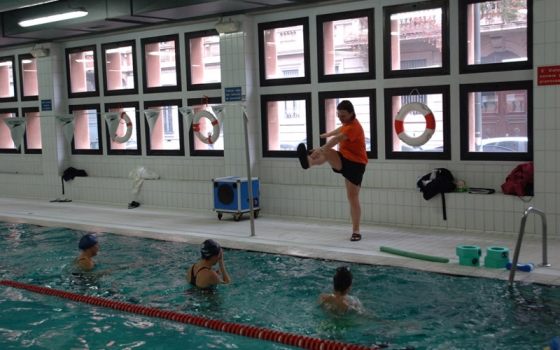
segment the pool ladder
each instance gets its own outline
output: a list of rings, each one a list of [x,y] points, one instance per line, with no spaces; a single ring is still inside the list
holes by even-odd
[[[516,246],[514,256],[511,267],[508,284],[511,286],[514,280],[514,276],[517,268],[518,259],[525,226],[528,214],[533,212],[541,216],[542,220],[542,232],[543,262],[538,266],[544,267],[548,267],[552,266],[547,262],[547,225],[545,213],[542,211],[533,207],[528,207],[524,212],[522,219],[521,224],[520,230]]]

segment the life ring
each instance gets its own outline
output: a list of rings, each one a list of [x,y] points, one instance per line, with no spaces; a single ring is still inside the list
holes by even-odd
[[[125,135],[121,137],[117,136],[116,132],[115,134],[112,138],[113,141],[119,143],[125,143],[131,138],[132,132],[132,123],[126,112],[122,112],[120,116],[121,119],[125,122],[127,129]]]
[[[193,121],[193,131],[200,141],[206,144],[214,144],[218,140],[220,133],[220,126],[219,122],[213,114],[205,110],[201,110],[195,114]],[[200,124],[199,122],[202,117],[208,118],[213,126],[213,132],[210,136],[204,137],[200,132]]]
[[[395,131],[400,139],[409,146],[419,146],[423,145],[430,140],[435,131],[436,125],[434,116],[431,110],[424,104],[416,102],[412,102],[403,106],[399,111],[395,119]],[[426,122],[426,127],[422,135],[415,137],[411,137],[406,134],[404,130],[404,119],[412,111],[418,112],[424,115]]]

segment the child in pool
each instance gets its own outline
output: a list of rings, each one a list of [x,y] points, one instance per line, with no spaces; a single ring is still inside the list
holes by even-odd
[[[348,266],[338,267],[333,278],[334,286],[332,294],[326,293],[322,293],[319,297],[318,303],[325,309],[330,311],[345,312],[351,311],[361,313],[364,309],[362,304],[358,298],[350,295],[349,294],[352,288],[353,274]]]
[[[97,238],[90,234],[85,234],[80,240],[78,246],[82,251],[80,255],[75,259],[76,264],[81,267],[81,269],[85,271],[89,271],[93,270],[95,266],[95,261],[91,258],[97,255],[99,247]]]

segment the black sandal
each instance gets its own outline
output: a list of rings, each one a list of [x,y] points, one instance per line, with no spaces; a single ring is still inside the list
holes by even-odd
[[[360,241],[362,237],[360,233],[353,233],[350,240],[353,241]]]
[[[309,163],[307,158],[308,156],[308,152],[306,148],[306,145],[302,143],[300,143],[297,148],[297,154],[301,165],[303,169],[308,169],[309,167]]]

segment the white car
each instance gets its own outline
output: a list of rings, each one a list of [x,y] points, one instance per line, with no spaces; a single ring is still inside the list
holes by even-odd
[[[481,148],[480,152],[527,152],[528,148],[528,138],[521,136],[516,136],[512,137],[503,137],[483,139],[481,143]]]

